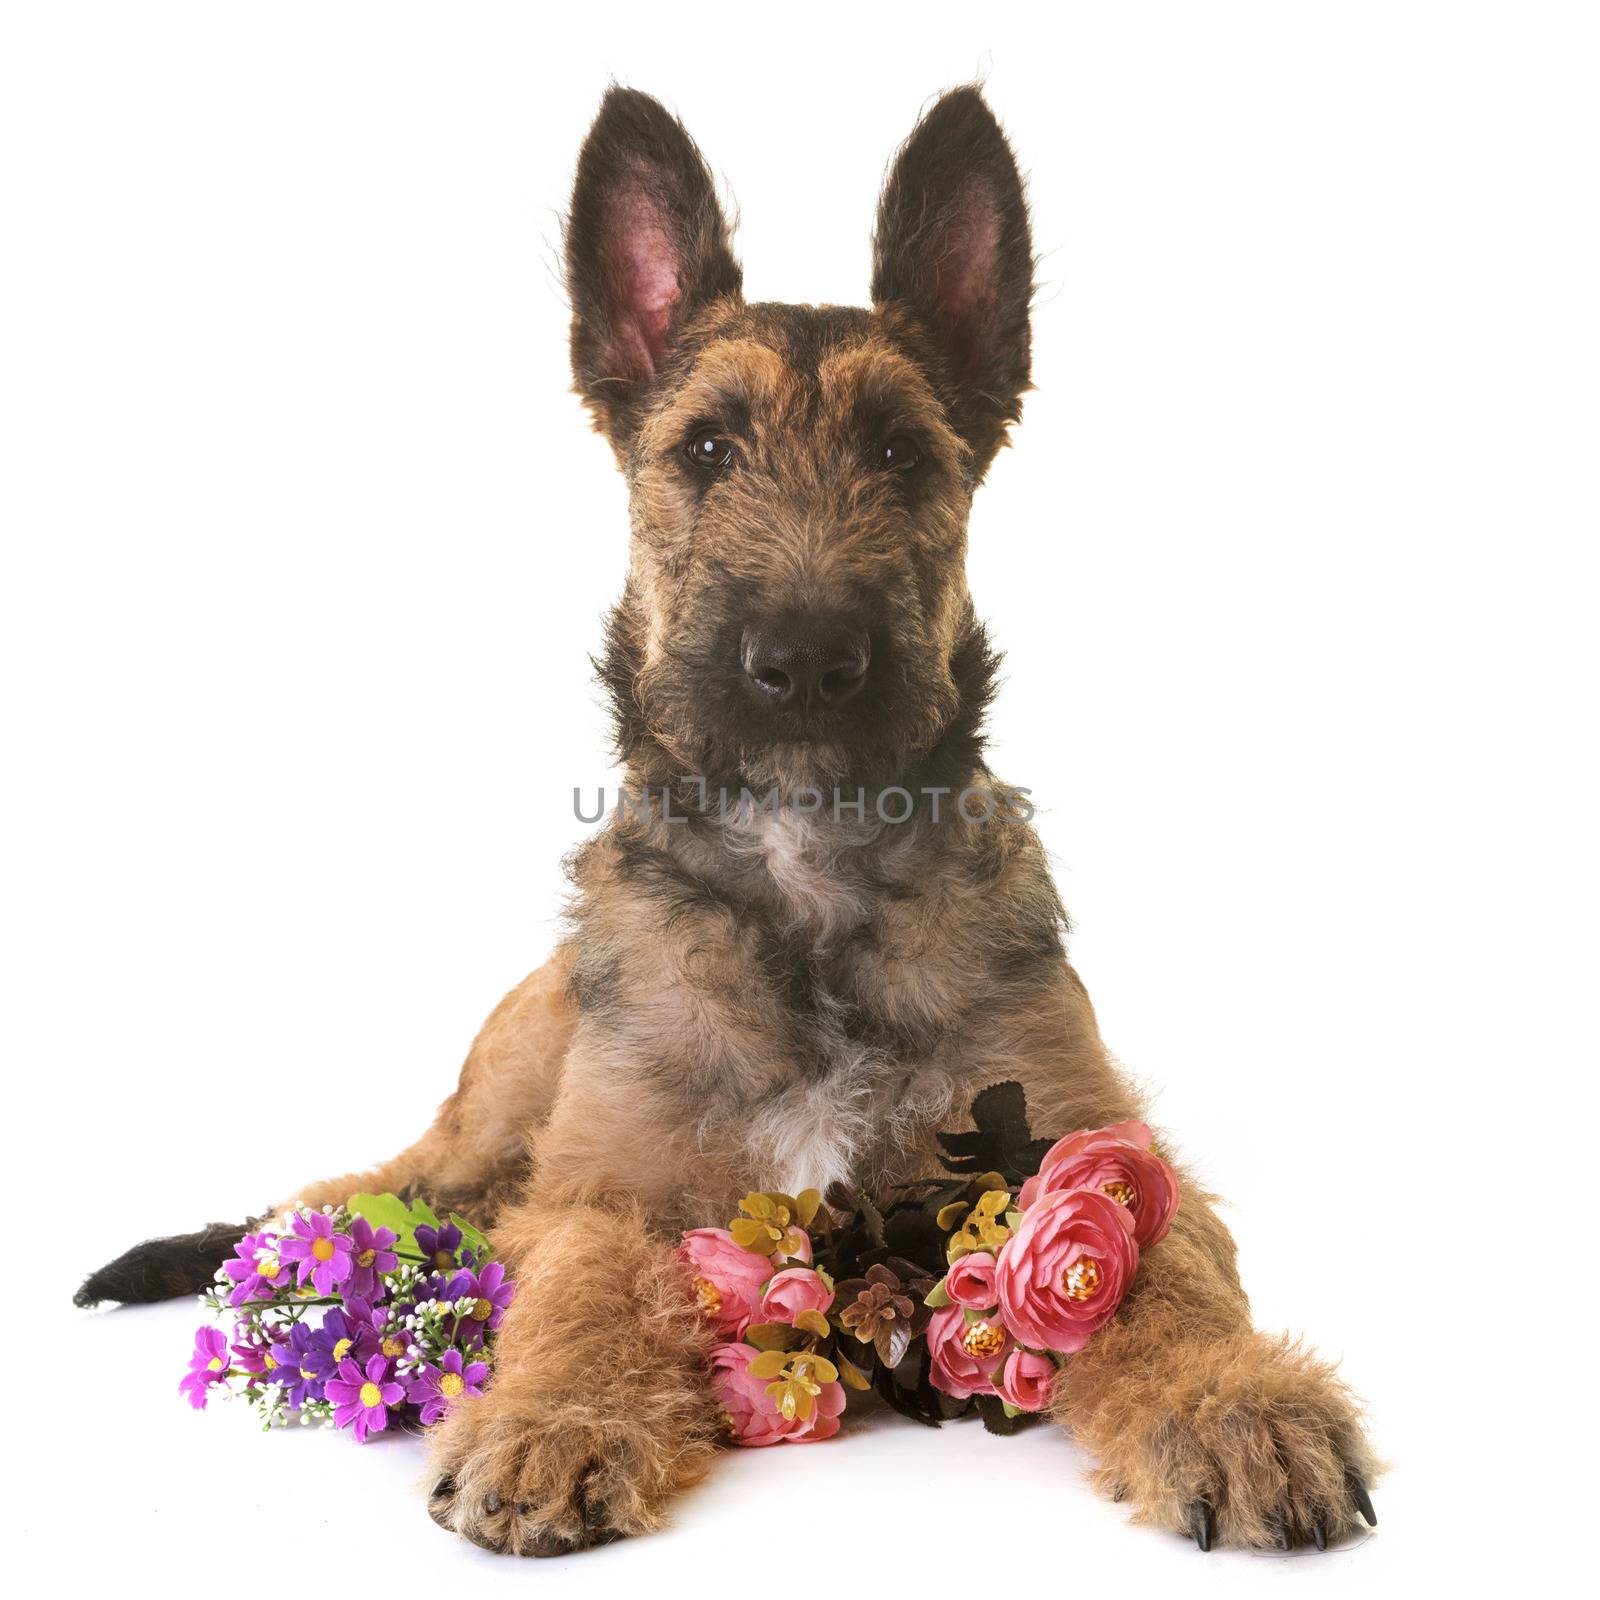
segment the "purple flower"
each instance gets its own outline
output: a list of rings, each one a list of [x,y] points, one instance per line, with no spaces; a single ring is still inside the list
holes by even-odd
[[[287,1339],[277,1350],[279,1365],[277,1377],[284,1385],[287,1403],[297,1410],[309,1400],[321,1400],[324,1396],[323,1383],[318,1371],[313,1368],[313,1348],[316,1331],[303,1322],[297,1322],[291,1329]]]
[[[353,1269],[352,1242],[350,1236],[335,1231],[333,1219],[324,1212],[295,1213],[292,1222],[293,1235],[280,1241],[280,1254],[283,1261],[299,1261],[297,1281],[302,1287],[309,1281],[318,1295],[331,1295],[335,1285],[348,1279]]]
[[[498,1329],[515,1294],[515,1281],[506,1279],[504,1268],[499,1262],[491,1261],[477,1274],[476,1289],[476,1304],[468,1316],[492,1331]]]
[[[233,1248],[237,1259],[225,1262],[223,1270],[235,1286],[229,1301],[234,1307],[254,1299],[270,1299],[279,1290],[288,1287],[290,1274],[284,1268],[280,1242],[273,1234],[264,1232],[247,1234]]]
[[[415,1227],[415,1237],[424,1262],[442,1271],[448,1271],[457,1265],[457,1253],[462,1243],[462,1235],[459,1228],[453,1223],[447,1223],[438,1230],[426,1224]]]
[[[190,1358],[188,1374],[179,1382],[180,1392],[185,1394],[194,1409],[205,1409],[211,1386],[225,1383],[229,1372],[227,1341],[220,1329],[207,1326],[196,1331],[194,1350]]]
[[[279,1369],[287,1359],[283,1346],[277,1341],[241,1320],[235,1327],[235,1338],[232,1348],[236,1368],[246,1373],[271,1379],[279,1376]]]
[[[461,1351],[453,1348],[446,1351],[438,1367],[426,1365],[407,1383],[408,1398],[419,1407],[423,1425],[431,1425],[444,1415],[453,1403],[464,1396],[474,1397],[482,1393],[481,1387],[490,1371],[484,1362],[465,1363]]]
[[[371,1312],[364,1302],[352,1301],[344,1309],[332,1308],[327,1311],[319,1328],[310,1333],[307,1345],[308,1360],[303,1363],[320,1379],[329,1381],[337,1376],[341,1363],[351,1358],[361,1365],[378,1353],[378,1337],[371,1324]]]
[[[335,1405],[334,1420],[337,1427],[352,1427],[357,1443],[364,1443],[369,1433],[382,1430],[387,1426],[389,1408],[402,1404],[406,1397],[402,1384],[391,1380],[388,1360],[380,1354],[369,1359],[364,1370],[347,1358],[339,1366],[339,1377],[326,1382],[326,1398]]]
[[[382,1294],[382,1275],[395,1270],[398,1258],[392,1247],[398,1238],[393,1230],[381,1227],[374,1230],[364,1217],[357,1216],[352,1220],[350,1233],[353,1258],[353,1268],[342,1292],[347,1300],[354,1296],[367,1300],[377,1300]]]

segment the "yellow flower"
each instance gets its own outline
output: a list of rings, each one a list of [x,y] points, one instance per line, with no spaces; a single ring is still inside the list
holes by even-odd
[[[992,1189],[980,1196],[961,1228],[951,1239],[948,1255],[951,1262],[963,1255],[980,1251],[997,1252],[1009,1238],[1011,1230],[1002,1219],[1013,1203],[1009,1189]]]
[[[839,1370],[832,1361],[813,1352],[764,1351],[751,1362],[748,1370],[753,1377],[773,1379],[766,1386],[765,1392],[773,1398],[780,1413],[788,1421],[804,1421],[810,1418],[823,1384],[837,1381]]]
[[[740,1203],[741,1216],[730,1221],[729,1232],[741,1247],[764,1257],[799,1255],[805,1246],[798,1222],[807,1209],[803,1202],[810,1201],[815,1191],[808,1191],[800,1200],[778,1192],[754,1192],[746,1195]],[[815,1204],[808,1208],[814,1214]]]

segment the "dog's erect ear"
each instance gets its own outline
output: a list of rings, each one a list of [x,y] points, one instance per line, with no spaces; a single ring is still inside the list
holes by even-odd
[[[671,352],[676,337],[690,317],[717,296],[738,296],[743,277],[728,244],[728,230],[707,164],[681,124],[652,96],[615,86],[607,94],[581,151],[566,234],[566,269],[573,314],[571,352],[577,390],[594,414],[598,425],[620,447],[636,425],[640,398]]]
[[[973,447],[980,476],[1002,441],[1006,425],[1020,416],[1020,397],[1029,386],[1033,258],[1023,185],[1010,146],[977,87],[967,86],[945,93],[924,116],[894,160],[881,197],[874,241],[872,296],[876,304],[895,302],[907,307],[932,333],[948,379],[952,420]]]

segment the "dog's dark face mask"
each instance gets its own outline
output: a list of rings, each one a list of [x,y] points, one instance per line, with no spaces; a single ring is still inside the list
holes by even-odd
[[[577,389],[613,446],[630,485],[633,535],[628,587],[612,616],[603,670],[617,708],[623,754],[652,781],[690,775],[755,787],[890,784],[944,756],[958,768],[986,702],[994,664],[973,616],[964,571],[969,504],[1027,388],[1032,259],[1020,178],[1004,136],[976,90],[958,89],[937,102],[896,157],[879,209],[870,310],[746,303],[709,171],[682,126],[651,97],[618,88],[608,95],[581,154],[566,244]]]

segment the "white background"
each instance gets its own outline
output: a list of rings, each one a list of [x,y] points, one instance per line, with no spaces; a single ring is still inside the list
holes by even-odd
[[[385,1592],[482,1594],[501,1584],[732,1594],[890,1582],[985,1594],[1307,1583],[1389,1595],[1513,1565],[1525,1585],[1587,1530],[1574,1505],[1593,1438],[1590,1186],[1595,938],[1593,731],[1597,401],[1596,28],[1587,6],[1347,4],[874,8],[618,7],[7,5],[0,40],[0,492],[4,497],[4,868],[10,1267],[8,1564],[53,1585],[136,1575],[185,1593],[222,1574],[250,1589],[381,1582]],[[568,392],[557,227],[580,137],[611,75],[669,99],[734,189],[751,296],[860,302],[881,168],[931,92],[980,73],[1029,170],[1040,268],[1035,393],[972,518],[972,587],[1009,658],[993,739],[997,769],[1034,790],[1105,1032],[1205,1178],[1228,1196],[1258,1317],[1341,1355],[1396,1469],[1377,1493],[1381,1532],[1327,1557],[1208,1557],[1090,1497],[1073,1447],[1044,1429],[1013,1442],[880,1420],[825,1448],[731,1455],[664,1536],[530,1569],[444,1536],[424,1516],[421,1447],[303,1434],[260,1439],[239,1410],[193,1415],[177,1398],[195,1308],[74,1313],[67,1297],[82,1271],[145,1235],[245,1213],[306,1179],[393,1152],[425,1124],[484,1013],[554,941],[575,785],[609,781],[604,726],[585,661],[625,565],[624,490]]]

